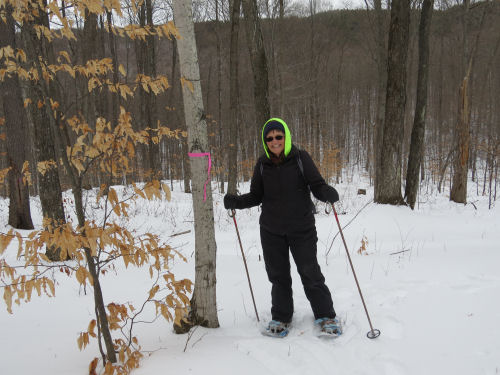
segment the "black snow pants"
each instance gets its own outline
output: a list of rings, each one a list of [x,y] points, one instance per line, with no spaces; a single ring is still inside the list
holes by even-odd
[[[305,293],[311,305],[315,319],[325,317],[332,318],[336,317],[330,292],[326,284],[317,260],[317,237],[315,226],[302,232],[280,235],[272,233],[261,227],[260,231],[265,265],[268,277],[272,285],[272,307],[271,311],[272,319],[287,323],[291,321],[294,309],[293,304],[291,271],[289,256],[291,252],[304,288]]]

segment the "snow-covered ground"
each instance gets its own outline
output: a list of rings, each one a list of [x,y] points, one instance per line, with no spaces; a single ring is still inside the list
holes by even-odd
[[[345,322],[345,334],[336,340],[327,341],[317,338],[313,332],[313,316],[293,265],[295,312],[292,331],[286,339],[274,339],[260,335],[261,326],[270,318],[270,289],[261,255],[257,208],[236,212],[261,322],[257,324],[233,223],[222,206],[222,194],[214,193],[217,248],[217,300],[220,329],[197,328],[188,335],[175,335],[170,324],[162,320],[149,324],[138,325],[135,332],[146,354],[136,375],[177,374],[396,374],[439,374],[470,375],[500,374],[500,207],[489,210],[487,198],[476,196],[472,185],[469,199],[475,204],[460,205],[449,202],[447,195],[421,195],[418,209],[371,204],[372,189],[359,181],[336,186],[342,196],[337,208],[342,226],[350,222],[344,232],[374,328],[381,330],[381,336],[374,340],[367,339],[368,323],[333,216],[321,212],[316,215],[318,234],[318,258],[333,296],[336,312]],[[0,310],[0,330],[1,374],[87,374],[89,361],[99,356],[95,342],[80,353],[76,341],[78,333],[85,330],[94,315],[91,293],[80,288],[76,281],[57,273],[56,298],[36,297],[29,303],[13,307],[14,314],[10,315],[3,306]],[[140,202],[130,210],[131,220],[127,225],[138,230],[159,233],[187,257],[188,263],[177,261],[173,268],[177,277],[194,277],[194,235],[191,196],[180,192],[180,184],[175,184],[171,202]],[[102,279],[105,302],[141,301],[150,286],[147,271],[122,268],[115,274],[109,273]],[[0,232],[7,232],[8,201],[0,199]],[[41,224],[39,202],[33,199],[32,212],[36,226]],[[357,188],[367,188],[368,196],[356,196]],[[191,233],[169,238],[173,234],[187,230]],[[363,240],[367,243],[366,250],[358,254]],[[13,243],[8,251],[15,254],[17,244]],[[239,189],[248,192],[248,184]]]

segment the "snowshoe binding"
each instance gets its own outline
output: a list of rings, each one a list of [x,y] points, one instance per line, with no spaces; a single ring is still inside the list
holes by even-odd
[[[329,337],[336,338],[342,334],[342,326],[340,320],[337,318],[319,318],[321,319],[316,319],[314,323],[318,330],[317,336],[324,337]]]
[[[268,324],[268,325],[263,332],[264,335],[272,337],[283,338],[287,336],[289,332],[290,324],[274,320],[271,320]]]

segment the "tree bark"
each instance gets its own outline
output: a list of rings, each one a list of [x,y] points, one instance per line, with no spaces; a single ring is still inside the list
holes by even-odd
[[[98,24],[97,19],[97,15],[86,10],[85,11],[85,15],[82,39],[81,44],[81,52],[82,63],[86,64],[88,60],[97,59],[97,38],[98,40],[97,28]],[[88,92],[87,78],[81,78],[81,90],[83,109],[83,114],[90,126],[94,128],[95,126],[98,115],[96,108],[97,101],[97,95],[95,90]]]
[[[284,2],[283,0],[279,0],[279,18],[282,19],[283,19],[284,15]]]
[[[452,179],[452,185],[450,195],[450,200],[459,203],[467,203],[467,185],[468,167],[470,142],[469,125],[470,112],[469,101],[469,88],[470,68],[462,82],[459,93],[459,113],[456,128],[456,136],[457,148],[455,152],[454,164],[454,171]]]
[[[374,0],[374,4],[376,20],[376,35],[377,77],[377,96],[376,113],[375,132],[373,148],[374,152],[374,196],[378,196],[379,192],[378,191],[380,185],[381,159],[382,149],[385,108],[387,73],[387,52],[385,38],[386,33],[385,28],[384,16],[381,3],[381,0]]]
[[[119,82],[118,67],[118,57],[116,49],[116,45],[115,36],[111,29],[113,26],[113,19],[111,10],[106,12],[109,30],[108,31],[108,42],[110,54],[113,62],[113,71],[112,80],[113,84],[117,84]],[[111,117],[112,126],[115,127],[118,122],[118,118],[120,102],[120,96],[115,93],[111,93]]]
[[[406,200],[412,209],[414,209],[419,185],[419,172],[423,156],[425,133],[425,125],[427,109],[427,104],[429,61],[429,36],[433,10],[434,0],[424,0],[422,7],[419,29],[419,54],[416,105],[410,147],[406,180],[405,195]]]
[[[204,200],[204,189],[207,173],[207,157],[191,157],[192,187],[193,207],[195,224],[195,285],[191,303],[191,308],[188,326],[197,325],[214,328],[219,326],[216,301],[216,248],[214,224],[212,195],[210,183],[206,184],[206,200]],[[183,89],[184,112],[188,131],[188,145],[190,153],[209,153],[209,149],[207,129],[203,104],[201,89],[199,68],[194,29],[191,0],[173,0],[173,6],[175,23],[182,38],[177,43]]]
[[[154,79],[156,75],[156,45],[154,36],[146,35],[145,40],[139,39],[136,40],[135,44],[137,68],[138,73],[143,74]],[[140,102],[140,113],[138,122],[142,128],[147,127],[154,129],[156,128],[158,119],[156,107],[156,96],[152,91],[146,92],[140,84],[138,89]],[[149,172],[145,174],[149,180],[154,178],[156,173],[160,170],[159,165],[159,146],[153,142],[153,138],[156,134],[152,129],[149,133],[149,138],[147,147],[138,147],[144,158],[143,168]],[[141,27],[153,26],[153,4],[151,0],[145,0],[139,8],[139,22]]]
[[[23,100],[18,77],[14,75],[10,77],[6,75],[4,79],[0,81],[0,91],[2,100],[5,119],[6,133],[6,143],[8,164],[11,169],[7,177],[9,189],[9,211],[8,224],[17,229],[34,229],[31,217],[29,201],[29,191],[27,182],[23,181],[23,176],[22,171],[24,163],[27,159],[28,145],[28,139],[27,118],[23,104]],[[14,21],[12,17],[12,7],[8,4],[4,9],[6,10],[4,23],[0,18],[0,49],[10,45],[16,51],[15,32]]]
[[[149,34],[146,38],[146,57],[145,74],[152,78],[156,78],[156,49],[155,36]],[[151,130],[148,145],[148,162],[152,173],[151,178],[161,178],[158,174],[161,170],[159,166],[159,147],[158,143],[153,141],[153,137],[157,137],[157,133]],[[148,126],[152,129],[157,129],[158,115],[156,105],[156,94],[150,90],[146,95],[146,117]],[[145,0],[147,25],[153,28],[153,4],[152,0]]]
[[[35,157],[38,163],[57,163],[57,157],[56,146],[62,146],[55,143],[53,131],[54,119],[48,112],[49,105],[47,100],[51,99],[56,100],[54,91],[44,90],[44,81],[32,81],[28,90],[31,101],[30,108],[31,118],[33,122],[34,133]],[[37,179],[39,183],[39,189],[42,212],[44,219],[50,219],[52,225],[56,226],[66,222],[62,198],[62,193],[57,164],[49,166],[43,174],[37,169]],[[52,58],[51,47],[45,38],[38,38],[33,26],[38,24],[49,28],[48,15],[39,9],[38,14],[32,21],[25,24],[22,30],[27,58],[30,63],[39,67],[39,57],[48,63]],[[46,254],[50,260],[60,260],[60,248],[48,248]]]
[[[239,86],[238,75],[239,53],[238,45],[239,31],[239,19],[241,4],[241,0],[232,0],[231,25],[230,52],[230,89],[229,93],[230,101],[229,138],[228,143],[228,187],[227,191],[231,194],[236,194],[238,149],[239,140],[238,136],[239,102]]]
[[[255,120],[258,131],[270,117],[269,92],[269,88],[267,62],[260,22],[259,20],[256,0],[241,0],[244,12],[246,33],[246,37],[249,50],[254,82]]]
[[[471,92],[470,85],[471,78],[474,68],[480,37],[482,33],[486,15],[489,8],[489,3],[483,4],[483,10],[478,31],[470,52],[468,52],[467,41],[467,29],[468,15],[470,0],[464,0],[462,19],[463,27],[463,56],[464,74],[459,91],[458,119],[456,125],[456,150],[454,158],[454,171],[450,195],[450,200],[459,203],[467,203],[467,183],[469,159],[470,137],[470,110]]]
[[[410,0],[393,0],[392,4],[389,36],[388,59],[388,73],[386,103],[383,140],[381,152],[380,179],[377,183],[378,187],[375,199],[376,203],[399,205],[404,203],[401,191],[401,165],[402,157],[401,153],[406,97],[406,68],[408,49],[410,14]]]

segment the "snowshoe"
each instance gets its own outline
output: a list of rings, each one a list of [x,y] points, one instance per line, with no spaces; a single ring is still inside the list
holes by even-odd
[[[319,318],[321,319],[316,319],[314,323],[317,328],[317,336],[322,337],[329,337],[336,338],[342,334],[342,326],[340,320],[337,318]]]
[[[264,335],[272,337],[283,338],[287,336],[289,332],[290,324],[288,323],[280,322],[275,320],[271,320],[268,324],[268,325],[263,332]]]

